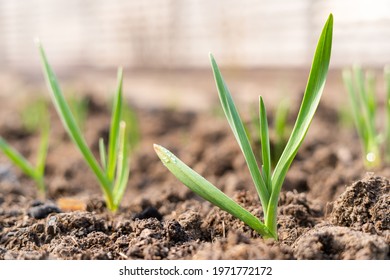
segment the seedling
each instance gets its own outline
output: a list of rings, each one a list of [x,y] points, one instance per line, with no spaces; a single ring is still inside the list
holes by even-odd
[[[271,162],[274,163],[278,162],[279,159],[283,152],[284,148],[286,145],[288,140],[288,136],[291,131],[291,128],[288,123],[289,107],[287,100],[282,100],[276,108],[274,119],[274,124],[273,128],[274,134],[274,146],[271,152]]]
[[[31,133],[35,133],[41,130],[42,125],[42,121],[45,121],[49,119],[48,104],[47,100],[43,98],[37,98],[28,102],[22,109],[21,114],[21,118],[22,124],[24,129]]]
[[[385,66],[384,71],[385,80],[386,92],[386,100],[385,104],[386,114],[386,130],[385,143],[385,147],[387,147],[386,154],[386,161],[390,163],[390,66]]]
[[[357,132],[361,141],[364,158],[364,163],[366,167],[370,169],[380,166],[383,159],[381,155],[381,144],[385,138],[386,143],[385,147],[386,151],[386,157],[388,160],[390,151],[389,147],[390,139],[390,103],[390,87],[389,83],[390,79],[390,75],[387,68],[384,72],[386,84],[386,103],[385,108],[386,112],[387,126],[384,133],[379,133],[376,124],[376,119],[378,110],[378,106],[376,101],[375,92],[376,83],[374,74],[370,71],[364,72],[360,66],[355,66],[350,70],[346,68],[343,72],[343,78],[344,84],[348,93],[351,104],[353,117]]]
[[[29,131],[34,132],[40,129],[40,141],[35,165],[32,165],[25,157],[12,147],[0,136],[0,150],[7,156],[10,161],[24,172],[24,173],[35,181],[41,195],[45,197],[46,189],[44,181],[45,166],[48,149],[49,132],[50,130],[49,115],[45,101],[39,100],[41,101],[34,102],[31,107],[29,112],[37,115],[30,115],[32,119],[24,124]],[[35,116],[40,116],[39,129],[38,128],[38,120]]]
[[[123,104],[122,113],[122,117],[125,122],[126,122],[128,129],[126,130],[126,134],[125,138],[128,140],[129,154],[131,155],[137,147],[140,141],[141,137],[141,135],[139,125],[138,117],[134,109],[128,105],[127,104]]]
[[[333,25],[333,17],[331,13],[324,27],[317,46],[303,100],[292,132],[284,150],[273,172],[271,170],[271,162],[268,127],[265,107],[261,96],[259,101],[260,113],[260,136],[262,148],[262,159],[263,165],[259,169],[242,122],[226,84],[212,55],[210,57],[212,67],[220,99],[224,112],[239,145],[243,153],[262,205],[264,216],[264,223],[230,198],[208,181],[185,164],[164,147],[155,144],[154,149],[165,166],[185,185],[200,196],[239,219],[266,238],[277,239],[277,207],[280,191],[287,172],[306,134],[320,100],[327,75],[331,52]]]
[[[122,118],[122,84],[123,78],[122,69],[118,69],[118,77],[117,88],[113,105],[107,152],[103,139],[99,139],[99,148],[101,164],[100,166],[92,152],[88,147],[83,137],[72,113],[62,93],[55,75],[51,67],[48,62],[43,48],[38,40],[37,43],[40,53],[44,73],[48,87],[51,93],[51,97],[53,102],[62,122],[70,137],[80,151],[84,159],[95,175],[99,183],[104,194],[108,209],[114,212],[118,209],[126,188],[129,176],[128,145],[126,138],[126,122]]]

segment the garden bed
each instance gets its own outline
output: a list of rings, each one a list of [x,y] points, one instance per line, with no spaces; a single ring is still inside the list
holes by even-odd
[[[291,259],[390,259],[390,204],[389,169],[383,168],[367,173],[363,166],[359,140],[351,127],[343,127],[338,120],[338,111],[326,103],[321,103],[309,132],[287,175],[279,202],[278,241],[265,240],[242,222],[200,198],[180,183],[162,164],[153,150],[153,142],[168,148],[190,166],[258,217],[262,217],[262,209],[243,156],[225,119],[217,114],[142,107],[136,108],[141,128],[141,141],[132,158],[129,184],[120,209],[114,214],[107,210],[97,181],[68,137],[53,109],[51,139],[46,171],[47,199],[40,198],[34,183],[9,163],[4,156],[0,154],[0,259]],[[107,137],[111,115],[103,102],[95,97],[89,101],[89,114],[85,131],[87,141],[98,156],[98,137]],[[6,119],[1,117],[0,134],[29,159],[34,159],[38,139],[36,135],[25,132],[17,118]]]

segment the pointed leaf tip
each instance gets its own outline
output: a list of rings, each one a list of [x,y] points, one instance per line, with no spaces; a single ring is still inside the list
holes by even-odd
[[[157,144],[153,144],[153,147],[155,151],[158,155],[162,153],[162,149],[161,148],[163,147]]]
[[[34,44],[35,42],[36,46],[41,47],[41,42],[39,38],[40,37],[35,37],[34,40]]]

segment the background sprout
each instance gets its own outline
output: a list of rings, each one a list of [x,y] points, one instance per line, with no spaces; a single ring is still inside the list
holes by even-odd
[[[280,191],[287,172],[306,134],[320,100],[326,79],[330,60],[333,28],[333,16],[330,15],[324,27],[318,43],[308,81],[296,122],[285,148],[275,168],[272,173],[267,116],[262,96],[259,100],[260,114],[260,136],[262,148],[262,168],[258,166],[246,132],[231,95],[216,63],[212,55],[210,57],[213,71],[222,107],[235,137],[243,153],[263,208],[264,223],[223,193],[216,187],[181,161],[164,147],[155,144],[154,149],[165,166],[184,184],[198,195],[241,220],[264,237],[277,239],[277,207]]]
[[[125,138],[127,139],[128,143],[128,153],[131,155],[137,147],[140,141],[141,137],[141,133],[140,131],[138,117],[134,109],[130,106],[126,104],[123,104],[122,111],[122,117],[125,122],[127,125],[126,134]]]
[[[390,93],[389,84],[390,76],[388,72],[388,68],[385,68],[384,73],[386,84],[386,103],[385,108],[386,112],[387,126],[384,134],[378,133],[376,125],[376,120],[378,108],[375,96],[375,91],[376,83],[374,74],[370,71],[363,71],[361,67],[355,65],[351,70],[346,68],[343,72],[343,77],[344,85],[348,93],[352,109],[355,126],[361,142],[364,156],[364,163],[367,168],[374,168],[380,166],[383,159],[381,156],[381,143],[385,137],[386,145],[385,145],[387,161],[390,157],[389,157],[390,129],[390,106],[389,102],[390,98]]]
[[[37,43],[40,53],[44,73],[48,87],[51,93],[52,100],[63,124],[72,140],[80,151],[84,159],[97,178],[105,197],[106,203],[109,210],[114,211],[118,209],[126,188],[129,176],[128,143],[126,136],[126,120],[123,119],[122,112],[123,103],[122,102],[122,79],[123,81],[122,69],[118,69],[118,83],[113,105],[108,145],[107,151],[102,137],[99,141],[100,165],[88,147],[83,137],[72,113],[61,91],[55,75],[47,60],[44,50],[39,41]]]
[[[386,94],[385,100],[386,120],[385,137],[386,157],[386,161],[390,163],[390,66],[385,66],[384,71],[385,84]]]
[[[35,133],[41,130],[42,121],[47,121],[49,117],[48,102],[45,98],[37,98],[36,99],[29,101],[23,108],[21,112],[21,119],[23,127],[30,133]]]
[[[50,120],[49,114],[46,101],[39,99],[31,103],[22,114],[22,122],[24,127],[31,132],[36,132],[40,131],[40,140],[35,165],[32,165],[27,159],[11,146],[0,136],[0,150],[7,156],[10,161],[24,172],[24,173],[35,181],[39,190],[41,196],[45,196],[46,192],[46,187],[44,181],[44,176],[46,160],[48,149],[50,126],[49,120]]]

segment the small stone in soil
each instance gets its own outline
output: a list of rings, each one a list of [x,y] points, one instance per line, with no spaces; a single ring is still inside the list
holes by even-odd
[[[142,211],[142,212],[135,215],[134,218],[137,219],[141,219],[155,218],[160,221],[161,221],[163,217],[155,207],[147,207],[147,208]]]
[[[39,205],[31,207],[28,211],[28,215],[36,219],[41,219],[46,218],[49,214],[54,213],[59,213],[61,212],[59,208],[57,206],[48,204],[42,204],[44,205]]]
[[[31,203],[31,207],[34,207],[39,206],[45,204],[41,201],[39,200],[35,200]]]

